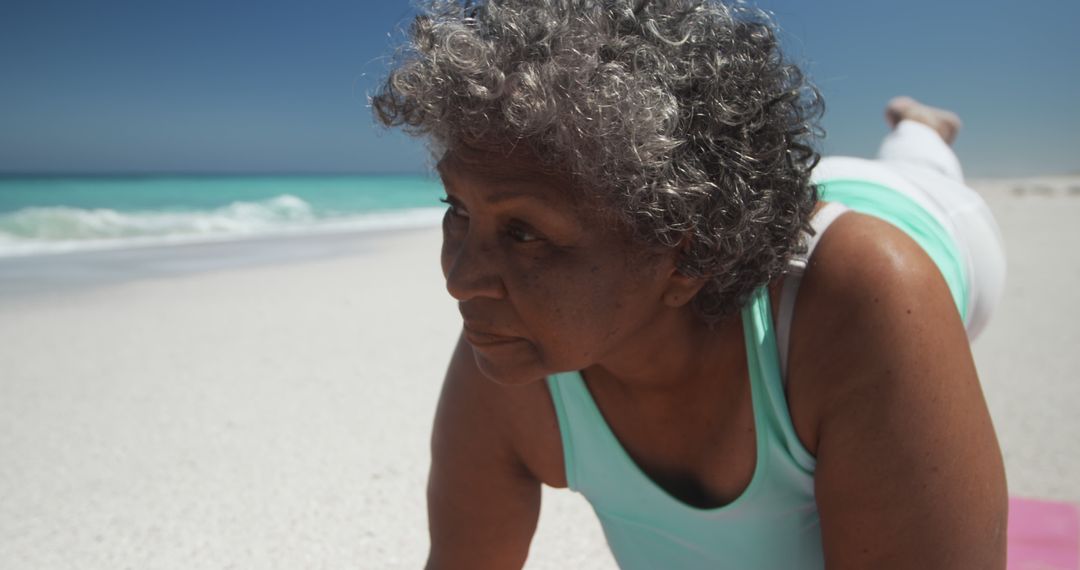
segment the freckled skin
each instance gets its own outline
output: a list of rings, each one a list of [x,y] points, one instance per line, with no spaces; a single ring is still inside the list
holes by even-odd
[[[428,496],[432,546],[428,568],[514,568],[523,565],[540,509],[540,483],[563,488],[567,483],[558,423],[543,378],[555,372],[578,369],[606,423],[640,470],[674,497],[705,509],[729,503],[747,489],[756,465],[755,425],[741,322],[737,317],[712,329],[698,322],[688,304],[702,284],[675,271],[675,253],[646,251],[611,224],[601,223],[565,191],[565,180],[534,168],[535,161],[497,154],[468,157],[451,153],[439,164],[451,206],[444,221],[442,265],[449,293],[457,299],[466,329],[448,370],[435,422]],[[804,275],[791,325],[785,395],[796,437],[817,461],[814,484],[828,568],[1004,568],[1007,495],[1001,458],[960,317],[938,269],[914,241],[887,222],[852,213],[838,219],[821,240]]]
[[[532,382],[556,372],[586,368],[602,360],[666,311],[662,299],[673,264],[674,254],[643,265],[640,259],[626,253],[642,246],[630,247],[624,234],[614,230],[599,232],[577,204],[564,198],[559,189],[567,183],[555,175],[529,172],[522,180],[506,181],[505,171],[494,174],[475,167],[452,153],[439,165],[451,204],[443,223],[442,267],[450,293],[457,299],[467,330],[513,337],[522,341],[493,347],[473,346],[479,368],[495,381],[509,385]],[[526,195],[492,203],[487,200],[505,191],[522,192]],[[529,228],[529,235],[515,233],[518,226]]]

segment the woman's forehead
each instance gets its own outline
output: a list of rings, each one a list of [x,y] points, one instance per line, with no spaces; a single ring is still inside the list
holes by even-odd
[[[437,170],[449,185],[472,184],[480,186],[479,190],[486,192],[502,192],[529,193],[542,200],[565,203],[574,206],[581,204],[584,195],[568,174],[559,172],[547,165],[531,150],[519,146],[508,150],[456,147],[447,151],[437,165]]]
[[[446,151],[439,163],[441,171],[443,163],[450,163],[456,168],[491,177],[518,177],[544,175],[558,178],[559,174],[550,164],[546,164],[539,154],[528,145],[523,143],[509,143],[501,145],[493,143],[457,143]]]

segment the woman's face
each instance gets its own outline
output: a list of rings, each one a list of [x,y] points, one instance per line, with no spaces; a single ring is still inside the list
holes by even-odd
[[[508,384],[528,383],[556,372],[582,369],[615,356],[664,309],[664,288],[674,269],[674,255],[647,253],[641,245],[635,245],[617,225],[572,198],[563,178],[540,171],[528,157],[482,154],[472,151],[449,152],[439,165],[447,195],[448,209],[443,222],[442,267],[450,294],[458,300],[466,339],[472,345],[479,368],[493,380]]]

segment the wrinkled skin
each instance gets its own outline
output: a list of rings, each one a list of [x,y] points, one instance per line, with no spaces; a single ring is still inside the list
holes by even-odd
[[[648,251],[587,200],[575,197],[564,179],[536,167],[526,154],[450,152],[439,165],[448,196],[442,262],[449,292],[458,300],[464,323],[463,338],[450,363],[434,425],[428,503],[432,542],[428,569],[519,568],[525,562],[540,510],[540,484],[563,488],[567,483],[558,423],[543,378],[554,372],[580,369],[594,402],[616,438],[642,472],[676,499],[705,509],[728,504],[747,489],[756,465],[755,431],[741,323],[737,317],[710,329],[696,320],[689,303],[702,283],[675,270],[676,251]],[[820,242],[803,278],[791,326],[785,396],[796,437],[817,461],[814,483],[827,568],[1004,568],[1007,497],[1003,465],[962,322],[938,268],[907,235],[880,220],[850,212],[836,221]]]
[[[466,337],[472,346],[480,369],[493,380],[509,385],[535,381],[553,373],[622,362],[627,356],[655,341],[655,333],[678,321],[693,329],[693,318],[688,302],[699,284],[678,274],[674,269],[675,251],[653,252],[629,239],[627,231],[601,212],[592,201],[570,195],[565,177],[539,170],[524,152],[503,156],[466,151],[450,152],[439,165],[449,205],[443,224],[442,266],[450,294],[459,301]]]

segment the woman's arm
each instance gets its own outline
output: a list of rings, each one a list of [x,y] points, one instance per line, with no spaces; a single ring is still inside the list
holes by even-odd
[[[934,264],[910,238],[886,222],[860,215],[849,215],[839,220],[823,239],[806,276],[800,299],[803,325],[810,323],[823,334],[811,335],[794,350],[792,358],[811,365],[800,383],[822,391],[817,401],[816,490],[827,568],[993,569],[1005,567],[1007,496],[1002,458],[979,383],[965,332],[945,283]]]
[[[540,504],[540,483],[521,462],[512,444],[506,413],[508,406],[500,405],[504,389],[487,378],[477,369],[471,348],[460,339],[448,371],[438,406],[432,435],[432,462],[428,486],[428,506],[431,547],[427,564],[429,570],[467,569],[472,570],[520,568],[524,564],[537,522]]]

